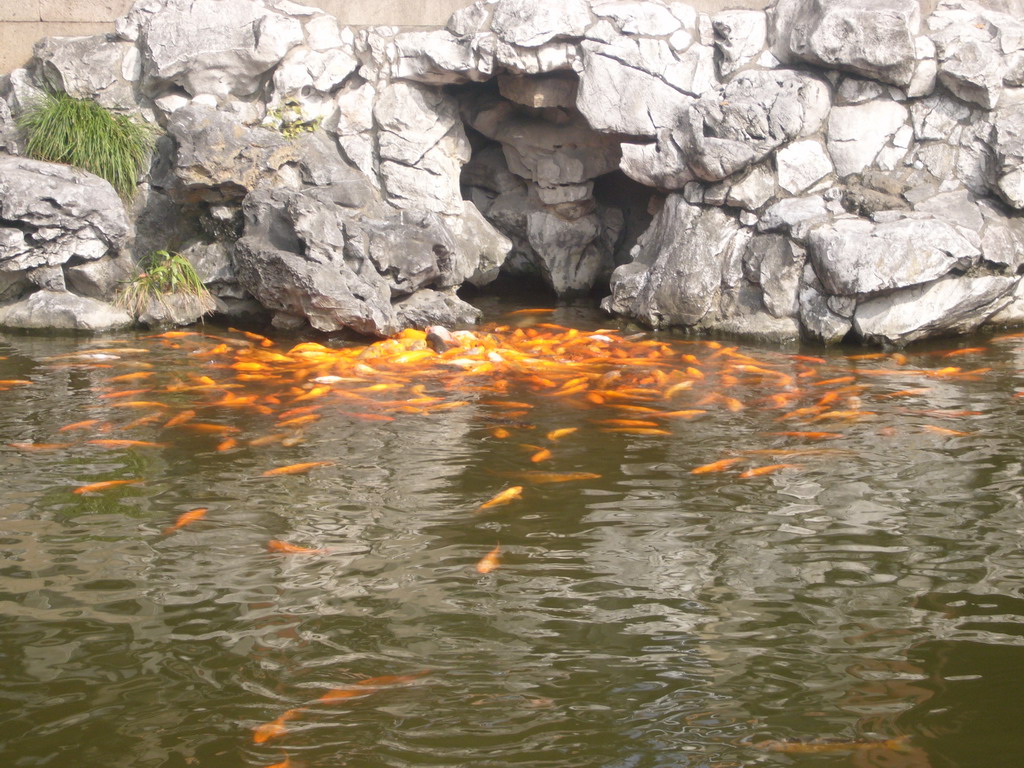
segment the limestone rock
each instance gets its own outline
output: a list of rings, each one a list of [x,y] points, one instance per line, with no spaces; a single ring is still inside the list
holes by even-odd
[[[781,188],[794,196],[803,193],[833,171],[833,165],[821,143],[813,138],[794,142],[782,148],[776,154],[776,165],[778,169],[778,183]]]
[[[620,34],[653,37],[667,37],[685,27],[684,21],[673,10],[671,6],[658,0],[647,0],[642,2],[635,0],[599,0],[591,5],[594,15],[601,19],[609,19]],[[692,31],[692,23],[688,31]]]
[[[395,52],[391,75],[396,79],[406,80],[427,84],[438,85],[487,80],[494,72],[494,52],[473,45],[473,40],[460,38],[446,30],[407,31],[396,36],[394,40]]]
[[[904,125],[908,117],[907,109],[896,102],[885,100],[875,100],[855,105],[833,107],[828,119],[828,150],[840,178],[862,171],[873,163],[881,150],[893,137],[898,129]]]
[[[121,286],[131,279],[135,270],[134,260],[126,252],[115,256],[68,266],[64,270],[67,288],[77,294],[91,298],[106,301],[113,300]]]
[[[920,284],[940,278],[954,269],[964,269],[975,263],[981,252],[949,223],[929,217],[900,219],[879,224],[861,219],[840,219],[830,225],[815,227],[808,235],[809,254],[816,273],[829,293],[843,295],[867,294]]]
[[[995,128],[996,190],[1007,203],[1017,209],[1024,209],[1024,103],[1001,107],[996,113]]]
[[[866,340],[900,346],[929,336],[970,333],[1009,303],[1020,277],[983,276],[971,277],[945,278],[861,302],[857,307],[853,320],[854,330]]]
[[[809,136],[819,130],[829,110],[829,88],[825,82],[808,74],[787,70],[749,70],[738,74],[727,84],[707,94],[690,106],[675,136],[694,173],[700,178],[710,181],[720,180],[764,158],[773,150],[795,139]]]
[[[828,298],[816,275],[811,264],[806,263],[799,290],[799,318],[803,331],[813,340],[829,345],[840,343],[853,327],[851,319],[837,313],[830,308]]]
[[[798,294],[806,260],[806,250],[782,235],[756,235],[747,244],[743,259],[744,273],[751,282],[761,287],[764,307],[773,318],[796,317],[799,309]]]
[[[575,73],[558,72],[543,76],[519,76],[500,73],[497,78],[500,93],[502,97],[518,104],[536,109],[557,107],[564,108],[574,107],[579,80]]]
[[[599,278],[607,277],[613,267],[610,250],[601,249],[594,246],[601,233],[601,221],[593,213],[574,220],[567,220],[547,211],[532,211],[527,217],[527,238],[537,257],[542,276],[559,297],[588,292],[597,282]]]
[[[105,302],[67,292],[38,291],[20,301],[0,307],[0,327],[24,329],[35,329],[101,332],[123,329],[133,324],[133,320],[125,311]]]
[[[764,12],[749,10],[730,10],[715,14],[711,19],[715,37],[715,46],[718,52],[718,67],[721,77],[725,78],[748,64],[761,54],[765,47],[767,38],[767,24]]]
[[[45,38],[35,45],[33,56],[40,77],[52,89],[79,99],[91,99],[108,108],[133,110],[137,107],[133,89],[141,74],[141,62],[137,47],[127,42],[111,40],[102,35],[86,37],[57,37]]]
[[[769,12],[773,30],[772,52],[782,61],[802,61],[833,69],[848,71],[898,86],[908,86],[914,74],[916,58],[915,38],[920,30],[920,9],[917,0],[780,0]]]
[[[422,329],[436,324],[451,327],[456,327],[477,324],[483,315],[479,310],[457,297],[453,289],[442,291],[426,289],[417,292],[409,297],[395,303],[394,307],[399,325],[404,328],[417,328]]]
[[[532,48],[560,37],[581,37],[590,23],[591,19],[587,3],[583,0],[562,0],[556,3],[545,0],[499,0],[494,8],[491,27],[502,41],[513,45]]]
[[[174,292],[150,299],[147,305],[136,319],[140,323],[148,327],[169,327],[190,325],[196,323],[204,316],[214,311],[216,304],[212,296],[205,294],[201,296],[186,293]]]
[[[147,93],[156,95],[172,86],[183,87],[190,95],[207,94],[243,97],[257,93],[265,76],[293,47],[302,43],[305,37],[299,18],[277,12],[260,0],[166,0],[156,13],[139,22],[139,40],[143,58],[143,86]]]
[[[15,271],[46,266],[61,266],[73,259],[79,261],[94,260],[119,251],[131,233],[123,204],[109,183],[90,173],[68,166],[14,157],[0,158],[0,219],[3,223],[0,235],[0,271]]]
[[[668,197],[647,232],[642,235],[634,251],[633,261],[617,268],[610,279],[611,295],[602,301],[602,309],[641,321],[652,328],[696,325],[712,312],[720,298],[724,263],[740,228],[734,219],[717,208],[703,208],[688,204],[681,195],[673,194]]]

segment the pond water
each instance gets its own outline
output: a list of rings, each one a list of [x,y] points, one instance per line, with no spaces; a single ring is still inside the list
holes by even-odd
[[[0,335],[0,755],[5,766],[161,766],[679,768],[774,765],[996,768],[1024,766],[1024,429],[1024,337],[1006,334],[918,347],[899,354],[766,348],[621,331],[587,307],[513,313],[496,303],[486,306],[489,323],[440,356],[414,334],[368,348],[294,337],[267,339],[208,324],[197,333],[68,338]]]

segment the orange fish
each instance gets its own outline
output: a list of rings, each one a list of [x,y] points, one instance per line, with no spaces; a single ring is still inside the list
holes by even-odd
[[[805,754],[844,751],[858,751],[876,749],[883,749],[903,752],[907,751],[907,743],[910,737],[906,736],[880,741],[828,741],[824,740],[806,741],[795,741],[773,740],[762,742],[752,745],[758,749],[774,752],[797,754]]]
[[[814,440],[834,439],[844,436],[840,433],[830,432],[800,431],[780,431],[776,432],[766,432],[765,434],[771,436],[779,436],[799,438]]]
[[[671,431],[655,428],[629,427],[612,427],[603,429],[604,432],[621,433],[641,436],[670,435]]]
[[[691,470],[691,474],[702,474],[722,471],[736,463],[742,461],[742,457],[733,457],[724,459],[697,467]]]
[[[551,451],[545,448],[540,450],[535,453],[530,457],[530,461],[534,463],[538,463],[545,460],[549,459],[552,455]]]
[[[940,355],[943,358],[947,358],[961,355],[978,353],[986,351],[987,347],[968,347],[950,351]]]
[[[523,486],[513,486],[504,490],[479,506],[477,510],[481,510],[508,503],[514,499],[520,498],[523,490]]]
[[[296,545],[280,540],[273,539],[268,541],[267,546],[268,551],[276,553],[291,554],[325,554],[329,550],[321,548],[309,548]]]
[[[108,380],[111,382],[123,382],[139,380],[155,375],[154,371],[147,371],[145,372],[137,372],[115,376]]]
[[[165,447],[166,443],[160,443],[147,441],[124,439],[95,439],[87,441],[90,444],[99,445],[105,447]]]
[[[505,428],[498,427],[491,430],[491,435],[498,439],[504,439],[509,437],[511,433]]]
[[[286,755],[284,760],[278,763],[265,767],[267,768],[293,768],[293,764],[291,763],[290,758]]]
[[[857,377],[850,375],[852,376],[842,376],[829,379],[810,382],[808,386],[813,386],[817,387],[843,384],[855,381]]]
[[[163,426],[166,428],[175,426],[186,423],[196,416],[196,410],[185,410],[165,422]]]
[[[478,573],[485,574],[492,572],[500,565],[500,546],[496,545],[491,551],[478,561],[475,567]]]
[[[368,678],[355,682],[353,686],[360,686],[360,688],[354,688],[350,687],[333,689],[324,694],[316,700],[320,703],[328,703],[367,696],[386,686],[393,686],[408,683],[429,674],[429,670],[422,670],[419,672],[407,675],[387,675]]]
[[[938,434],[948,436],[968,436],[972,433],[945,428],[934,425],[923,425],[922,429]]]
[[[237,432],[240,430],[236,427],[217,424],[197,422],[189,422],[179,424],[183,429],[199,433],[212,434],[224,434]]]
[[[143,389],[124,390],[106,393],[99,396],[99,399],[113,399],[121,397],[134,396],[147,393],[153,391],[152,389],[147,388]]]
[[[101,420],[98,419],[88,419],[63,426],[57,431],[63,432],[81,429],[85,429],[96,424]]]
[[[740,473],[738,477],[743,478],[751,478],[770,474],[786,468],[793,468],[800,465],[782,463],[782,464],[767,465],[750,469]]]
[[[578,428],[575,427],[556,429],[546,434],[547,439],[553,441],[570,434],[576,432]]]
[[[600,474],[588,472],[577,472],[561,473],[541,471],[521,471],[519,472],[512,472],[494,473],[501,476],[522,480],[537,484],[559,483],[600,478]]]
[[[208,508],[196,508],[180,515],[174,524],[164,529],[162,534],[167,535],[193,522],[202,518],[206,515]]]
[[[268,470],[262,473],[263,477],[304,473],[317,467],[334,465],[332,461],[314,461],[283,466]]]
[[[253,742],[257,744],[261,744],[284,735],[288,732],[285,724],[288,720],[295,719],[302,711],[298,709],[289,709],[273,721],[263,724],[254,729],[253,734]]]
[[[232,449],[237,446],[238,442],[235,438],[227,438],[221,442],[217,445],[215,450],[219,452],[224,452]]]
[[[107,481],[100,481],[73,489],[73,493],[78,494],[82,494],[105,490],[114,487],[123,485],[134,484],[142,482],[141,480],[111,480]]]
[[[28,451],[42,451],[57,450],[70,447],[73,443],[38,443],[16,442],[7,444],[8,446],[19,450]]]

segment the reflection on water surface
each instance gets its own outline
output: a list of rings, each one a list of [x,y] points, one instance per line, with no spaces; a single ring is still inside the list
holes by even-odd
[[[0,754],[14,766],[486,766],[646,768],[776,765],[994,768],[1024,765],[1018,722],[1024,657],[1020,386],[1024,338],[1010,335],[892,354],[783,350],[619,332],[576,308],[506,315],[439,356],[416,333],[365,348],[268,339],[227,329],[89,339],[0,336],[0,443],[6,475],[0,507]]]

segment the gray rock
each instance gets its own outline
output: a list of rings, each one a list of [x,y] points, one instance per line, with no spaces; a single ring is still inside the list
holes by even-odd
[[[102,301],[65,292],[37,291],[26,298],[11,304],[0,306],[0,327],[23,329],[37,329],[100,332],[123,329],[133,324],[133,320],[124,310]]]
[[[599,0],[591,4],[594,15],[602,19],[609,19],[620,34],[654,37],[667,37],[685,27],[684,23],[669,5],[658,0],[646,0],[642,2],[635,0]],[[688,31],[692,31],[692,22]]]
[[[911,342],[932,336],[969,333],[1009,304],[1020,277],[981,276],[971,277],[946,278],[861,302],[856,309],[853,320],[855,331],[867,341],[901,346]]]
[[[778,171],[778,183],[781,188],[792,195],[800,195],[833,171],[833,165],[821,143],[813,138],[800,141],[793,142],[778,150],[776,154],[776,164]]]
[[[985,223],[981,232],[981,248],[984,261],[1004,269],[1010,273],[1016,274],[1024,263],[1024,218],[1017,216],[1008,216],[996,202],[988,200],[978,201],[977,207]]]
[[[216,307],[215,299],[207,293],[200,296],[177,292],[151,298],[147,305],[136,318],[139,323],[148,327],[169,327],[191,325],[197,322],[204,316],[213,312]]]
[[[266,75],[294,47],[304,41],[302,24],[298,18],[276,12],[260,0],[166,0],[154,14],[138,14],[138,37],[143,57],[143,86],[148,94],[156,96],[174,86],[183,87],[190,95],[207,94],[243,97],[255,94],[261,86]]]
[[[104,301],[112,301],[122,286],[134,275],[134,262],[128,254],[123,253],[119,255],[65,267],[66,286],[72,291],[83,296]]]
[[[590,214],[570,221],[546,210],[530,212],[527,217],[527,239],[536,256],[535,262],[540,269],[541,275],[559,296],[569,296],[590,291],[600,279],[608,278],[613,266],[610,249],[601,248],[599,238],[602,231],[602,223],[596,215]]]
[[[929,218],[905,219],[878,224],[861,219],[840,219],[829,225],[815,227],[808,235],[809,256],[816,273],[827,291],[832,294],[849,295],[867,294],[925,283],[946,275],[954,269],[964,269],[974,264],[980,255],[980,250],[973,245],[948,222]]]
[[[442,291],[426,289],[417,292],[409,297],[394,304],[398,323],[404,328],[417,328],[422,329],[437,324],[452,327],[464,326],[476,324],[482,317],[481,311],[457,297],[453,289]]]
[[[822,195],[812,195],[799,198],[787,198],[780,201],[767,208],[760,218],[757,227],[759,232],[790,232],[795,228],[800,225],[825,219],[829,215]]]
[[[741,229],[737,222],[718,208],[703,208],[688,204],[680,194],[669,196],[634,250],[634,261],[616,268],[610,281],[611,295],[603,300],[602,309],[632,318],[654,328],[697,325],[715,309],[720,299],[724,269]]]
[[[908,110],[900,104],[886,100],[877,100],[851,106],[833,107],[828,119],[828,151],[835,165],[837,174],[841,178],[854,173],[859,173],[872,164],[884,146],[892,139],[897,131],[908,119]]]
[[[487,80],[494,72],[494,50],[482,50],[469,39],[457,37],[447,30],[404,31],[394,38],[395,53],[391,71],[394,78],[427,84],[438,85]]]
[[[1024,103],[1001,107],[995,114],[995,160],[996,190],[1007,203],[1015,208],[1024,210]]]
[[[579,78],[574,73],[564,72],[558,72],[542,76],[521,76],[499,73],[497,80],[501,96],[518,104],[537,109],[558,107],[570,108],[575,106]]]
[[[764,12],[748,10],[729,10],[712,15],[712,27],[714,31],[715,45],[718,52],[717,64],[720,75],[725,78],[753,61],[765,48],[767,37],[767,24]]]
[[[565,37],[581,37],[592,20],[585,0],[566,0],[554,3],[543,0],[499,0],[494,7],[491,27],[500,39],[508,44],[530,48],[536,47],[555,39]]]
[[[108,39],[102,35],[86,37],[46,37],[34,46],[33,57],[40,77],[50,88],[79,99],[91,99],[108,108],[132,110],[137,109],[133,86],[140,80],[141,62],[136,46],[130,43]]]
[[[98,259],[108,254],[116,254],[130,236],[130,228],[122,202],[108,182],[87,172],[67,166],[21,158],[0,158],[0,219],[5,224],[0,237],[0,270],[11,271],[63,265],[73,258],[82,261]]]
[[[816,276],[810,263],[806,263],[798,295],[800,324],[805,334],[814,340],[827,345],[840,343],[852,328],[852,320],[835,312],[830,308],[828,298]]]
[[[743,257],[744,273],[750,281],[761,287],[764,307],[773,318],[792,318],[797,316],[799,308],[798,294],[806,260],[806,250],[782,235],[757,235],[750,239]]]
[[[808,74],[785,70],[768,71],[750,70],[738,74],[726,85],[706,94],[689,108],[674,135],[693,172],[699,177],[708,181],[720,180],[764,158],[773,150],[795,139],[809,136],[819,130],[830,108],[828,84]]]
[[[901,86],[909,85],[914,74],[916,58],[915,39],[920,27],[920,10],[917,0],[781,0],[768,12],[773,32],[772,52],[782,61],[802,61],[833,69],[848,71],[883,82]]]
[[[776,178],[770,167],[766,164],[761,164],[753,167],[739,179],[730,185],[724,201],[726,205],[742,208],[748,211],[757,211],[776,194]]]
[[[494,228],[471,202],[464,200],[464,211],[462,215],[448,218],[448,225],[456,244],[457,251],[470,256],[466,264],[475,264],[475,268],[461,279],[479,287],[491,283],[498,277],[501,267],[513,247],[512,241]]]

